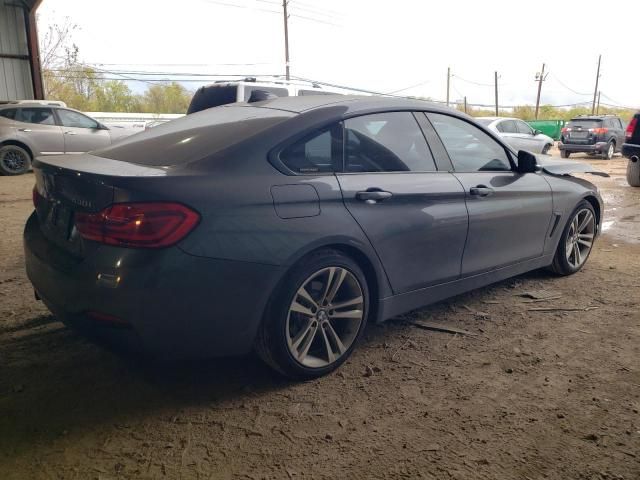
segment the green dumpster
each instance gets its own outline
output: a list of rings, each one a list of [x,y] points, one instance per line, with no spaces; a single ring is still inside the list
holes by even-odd
[[[547,135],[557,141],[560,139],[561,131],[564,126],[566,122],[563,120],[536,120],[532,121],[526,121],[531,127],[540,131],[544,134]]]

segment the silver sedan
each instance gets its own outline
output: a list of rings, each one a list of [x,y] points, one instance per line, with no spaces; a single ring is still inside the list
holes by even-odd
[[[480,117],[475,119],[478,122],[500,136],[507,143],[516,150],[525,150],[534,153],[539,153],[546,154],[555,142],[552,138],[533,128],[525,122],[519,119],[503,117]]]

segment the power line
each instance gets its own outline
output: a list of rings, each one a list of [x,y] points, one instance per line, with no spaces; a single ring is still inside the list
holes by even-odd
[[[570,87],[560,80],[556,74],[551,72],[548,73],[562,86],[573,93],[577,95],[586,96],[591,96],[591,93],[582,93],[575,90]]]

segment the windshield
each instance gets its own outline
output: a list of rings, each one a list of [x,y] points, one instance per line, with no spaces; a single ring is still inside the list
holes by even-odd
[[[146,131],[126,138],[110,147],[92,152],[93,155],[142,165],[163,166],[175,166],[199,160],[245,140],[292,117],[294,114],[285,111],[254,107],[232,106],[223,106],[210,109],[162,124]]]

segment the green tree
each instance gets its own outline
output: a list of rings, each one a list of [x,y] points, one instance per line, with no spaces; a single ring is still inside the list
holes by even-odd
[[[142,110],[149,113],[185,113],[191,100],[192,94],[184,87],[180,83],[173,82],[166,85],[151,85],[142,96],[141,102]]]

